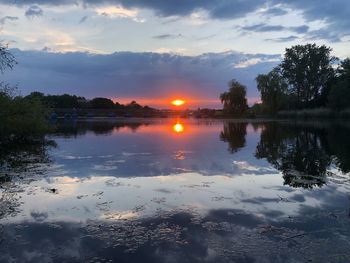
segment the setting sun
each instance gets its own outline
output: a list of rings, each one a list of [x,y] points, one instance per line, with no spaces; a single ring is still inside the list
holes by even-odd
[[[180,99],[175,99],[177,100],[173,100],[172,103],[171,101],[172,105],[176,106],[180,106],[185,104],[185,101]]]

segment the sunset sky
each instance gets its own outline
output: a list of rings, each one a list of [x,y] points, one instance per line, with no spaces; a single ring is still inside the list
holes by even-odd
[[[285,48],[297,44],[312,42],[331,46],[336,56],[343,58],[350,56],[350,0],[289,0],[285,1],[277,0],[199,0],[193,1],[179,0],[175,1],[155,0],[51,0],[0,0],[0,38],[4,43],[8,43],[19,63],[12,72],[8,72],[3,77],[12,83],[17,84],[23,95],[35,90],[51,94],[69,93],[87,97],[104,96],[124,103],[133,100],[152,106],[165,107],[167,103],[176,98],[187,99],[189,107],[220,107],[218,95],[227,89],[227,84],[230,79],[235,78],[247,86],[249,103],[259,100],[259,96],[254,79],[258,73],[265,73],[278,63]]]

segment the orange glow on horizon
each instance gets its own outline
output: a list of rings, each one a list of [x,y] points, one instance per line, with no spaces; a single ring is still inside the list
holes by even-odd
[[[176,99],[172,101],[171,104],[175,106],[181,106],[185,104],[185,101],[181,99]]]
[[[173,128],[174,132],[179,133],[180,133],[184,132],[184,128],[183,124],[182,124],[178,122],[174,125],[173,124]]]
[[[121,104],[128,104],[134,100],[139,104],[143,106],[148,106],[159,109],[180,109],[185,107],[191,109],[197,109],[198,107],[203,108],[210,108],[221,109],[222,105],[219,99],[205,98],[197,98],[191,97],[187,95],[182,95],[183,97],[179,95],[174,95],[174,96],[170,94],[169,96],[162,98],[135,97],[110,97],[114,103],[117,102]],[[184,101],[184,104],[177,106],[172,103],[176,100],[180,100]]]

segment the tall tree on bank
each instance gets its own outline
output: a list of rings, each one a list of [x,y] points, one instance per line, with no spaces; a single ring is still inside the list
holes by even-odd
[[[336,110],[341,110],[350,107],[350,58],[348,58],[341,62],[339,67],[337,70],[337,78],[334,85],[333,85],[328,98],[330,107]]]
[[[321,101],[322,92],[326,92],[327,88],[334,76],[334,71],[332,64],[338,59],[330,55],[332,50],[332,49],[324,45],[318,46],[315,44],[308,44],[304,45],[298,45],[287,48],[282,62],[280,65],[283,77],[285,78],[289,85],[289,94],[296,96],[299,103],[299,107],[312,106],[318,106],[326,101]]]
[[[277,111],[281,109],[286,99],[286,97],[288,86],[286,82],[281,75],[280,69],[281,68],[277,67],[267,74],[260,74],[256,77],[257,87],[261,95],[261,99],[268,113],[273,114],[277,113]]]
[[[229,82],[229,91],[225,92],[220,95],[221,102],[223,103],[223,109],[225,114],[238,116],[243,114],[248,108],[246,96],[246,87],[234,79]]]

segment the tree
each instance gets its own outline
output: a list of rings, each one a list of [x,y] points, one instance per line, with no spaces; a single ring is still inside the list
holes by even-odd
[[[297,45],[286,49],[283,61],[280,65],[282,71],[282,75],[290,86],[289,92],[297,97],[299,103],[301,107],[310,106],[320,106],[319,103],[326,103],[320,100],[322,93],[327,90],[327,86],[334,77],[334,71],[332,64],[338,59],[330,55],[332,50],[332,49],[324,45],[318,46],[315,44],[308,44],[304,45]]]
[[[261,94],[261,98],[264,105],[269,113],[273,113],[274,115],[277,111],[281,109],[283,105],[283,102],[287,94],[287,90],[288,86],[286,82],[281,75],[280,68],[275,68],[267,74],[260,74],[256,77],[257,87]]]
[[[329,105],[332,108],[336,110],[341,110],[350,107],[350,58],[348,58],[341,62],[339,67],[337,70],[338,75],[334,85],[332,87],[328,97]]]
[[[234,79],[233,80],[229,82],[229,91],[225,92],[220,95],[221,102],[223,103],[223,109],[226,114],[241,115],[248,109],[247,101],[246,96],[246,87]]]
[[[350,107],[350,89],[349,84],[344,81],[338,81],[332,88],[328,97],[329,105],[332,109],[337,110],[341,110]]]
[[[0,83],[0,146],[10,142],[26,140],[32,139],[35,137],[41,136],[47,129],[45,118],[46,110],[41,101],[34,98],[24,98],[16,95],[15,88],[9,86],[8,84]],[[3,74],[6,69],[11,69],[16,63],[13,56],[6,47],[0,45],[0,74]]]
[[[7,46],[6,45],[2,45],[1,41],[0,43],[0,73],[2,74],[7,69],[12,69],[17,62],[11,52],[9,51]]]
[[[61,95],[49,95],[45,97],[45,102],[49,107],[56,108],[67,108],[71,109],[72,108],[78,108],[79,106],[79,98],[76,96],[74,95],[65,94]]]
[[[141,105],[140,105],[135,101],[131,101],[130,103],[126,105],[127,108],[133,110],[139,110],[143,108]]]
[[[339,77],[341,80],[345,80],[349,82],[350,80],[350,58],[347,58],[341,62],[340,65],[340,66],[337,71],[339,73]]]
[[[94,109],[110,109],[114,108],[115,105],[114,105],[113,101],[107,98],[103,98],[97,97],[99,98],[95,98],[90,101],[91,107]]]

